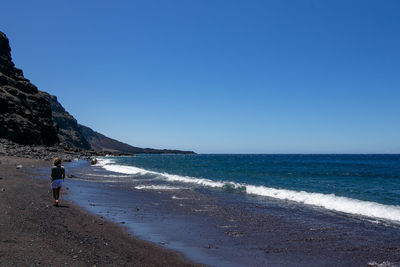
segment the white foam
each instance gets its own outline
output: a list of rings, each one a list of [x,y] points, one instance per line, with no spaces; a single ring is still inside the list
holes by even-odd
[[[160,174],[167,179],[166,180],[174,182],[179,182],[196,184],[198,185],[212,187],[222,187],[227,183],[223,182],[213,181],[208,179],[191,177],[187,176],[182,176],[165,173]]]
[[[105,169],[109,171],[126,174],[140,174],[142,175],[148,173],[152,173],[152,172],[142,169],[130,166],[116,165],[105,164],[104,166],[101,166]]]
[[[150,174],[155,175],[159,179],[173,182],[188,183],[203,186],[218,188],[228,187],[235,189],[244,189],[247,194],[259,195],[283,200],[287,200],[320,207],[330,210],[351,214],[358,215],[380,219],[400,222],[400,206],[386,205],[368,201],[364,201],[345,197],[337,196],[333,194],[326,194],[292,190],[271,188],[263,186],[259,186],[220,181],[213,181],[209,179],[155,172],[131,166],[118,165],[111,161],[106,161],[102,167],[109,171],[126,174],[135,174],[139,175]],[[154,190],[156,186],[151,186]],[[146,189],[144,187],[136,189]]]
[[[114,164],[112,165],[108,163],[102,166],[102,167],[109,171],[126,174],[133,174],[138,175],[151,174],[155,175],[160,176],[165,180],[173,182],[179,182],[196,184],[204,186],[215,187],[223,187],[226,183],[222,182],[214,181],[208,179],[185,176],[176,175],[165,173],[161,173],[147,170],[131,166],[127,166]]]
[[[177,200],[184,200],[191,199],[189,198],[178,197],[174,195],[170,198]]]
[[[386,205],[368,201],[364,201],[345,197],[337,196],[333,194],[310,193],[310,192],[281,189],[270,188],[262,186],[258,186],[246,185],[246,192],[250,194],[265,196],[284,200],[288,200],[310,205],[321,207],[327,209],[346,213],[395,221],[400,222],[400,206]]]
[[[112,164],[115,163],[115,160],[114,160],[110,158],[101,158],[97,159],[96,167],[97,166],[104,166],[108,164]]]
[[[131,176],[129,175],[113,175],[97,174],[84,174],[88,176],[99,177],[105,177],[120,178],[127,178]]]
[[[175,190],[186,189],[184,188],[176,187],[161,185],[148,185],[150,186],[142,185],[138,185],[140,186],[135,186],[135,189],[142,190],[142,189],[153,190]]]

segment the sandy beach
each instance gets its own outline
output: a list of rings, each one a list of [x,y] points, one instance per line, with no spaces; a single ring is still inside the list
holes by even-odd
[[[90,215],[75,205],[67,201],[62,201],[62,207],[57,208],[52,206],[52,197],[49,191],[49,185],[47,181],[31,178],[37,168],[51,165],[48,161],[2,156],[0,160],[0,209],[1,213],[0,220],[0,266],[137,266],[194,266],[180,255],[128,235],[122,227],[93,215]],[[23,165],[19,169],[17,165]]]
[[[68,177],[64,186],[61,207],[52,206],[53,201],[46,176],[51,163],[43,160],[1,156],[0,161],[0,234],[0,266],[193,266],[197,263],[213,266],[397,266],[400,260],[398,227],[384,225],[325,211],[257,197],[242,197],[219,190],[202,189],[196,190],[147,190],[133,188],[128,184],[111,182],[99,183],[86,180],[93,175],[104,177],[116,175],[81,160],[65,164]]]

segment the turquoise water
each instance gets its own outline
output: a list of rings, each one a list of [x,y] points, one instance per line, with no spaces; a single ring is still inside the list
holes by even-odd
[[[163,184],[167,189],[183,187],[211,187],[238,193],[244,193],[292,201],[347,213],[392,220],[400,222],[400,155],[139,155],[135,157],[113,157],[100,160],[100,165],[107,170],[126,175],[135,179],[136,183],[142,179],[145,183],[136,187],[140,189],[163,189],[158,185]]]

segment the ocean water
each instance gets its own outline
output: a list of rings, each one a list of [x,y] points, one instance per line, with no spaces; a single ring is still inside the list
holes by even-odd
[[[112,173],[108,175],[102,175],[91,174],[87,181],[122,182],[129,185],[138,190],[179,190],[199,188],[210,188],[224,191],[229,194],[236,194],[238,198],[248,195],[253,195],[267,199],[271,198],[281,201],[288,201],[295,204],[321,208],[332,211],[374,220],[400,224],[400,155],[138,155],[134,157],[108,157],[100,158],[98,166]]]

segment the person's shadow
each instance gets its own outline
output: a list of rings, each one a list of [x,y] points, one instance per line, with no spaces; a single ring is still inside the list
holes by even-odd
[[[69,208],[69,206],[67,205],[58,205],[53,207],[60,208]]]

